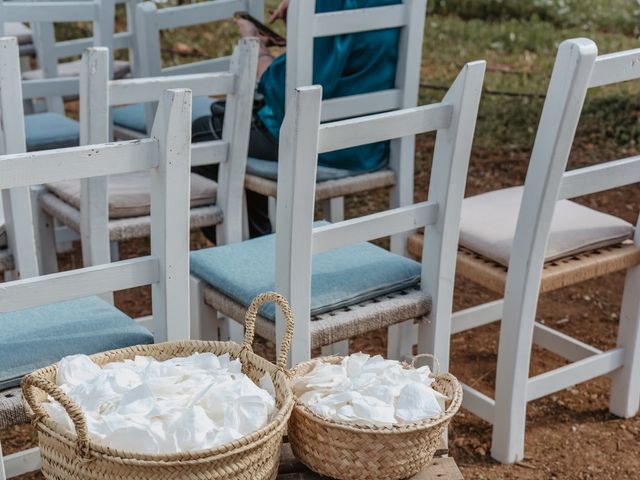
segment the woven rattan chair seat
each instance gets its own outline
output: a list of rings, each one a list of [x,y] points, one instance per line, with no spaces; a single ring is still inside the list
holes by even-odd
[[[390,187],[396,184],[396,180],[395,173],[390,170],[382,170],[375,172],[333,180],[318,182],[316,188],[316,200],[319,201],[349,195],[381,188]],[[277,182],[273,180],[260,177],[255,175],[247,174],[245,178],[245,187],[249,190],[270,197],[277,198]]]
[[[360,304],[311,317],[311,344],[313,349],[350,338],[376,329],[385,327],[408,320],[422,317],[429,314],[431,310],[431,300],[419,288],[412,288],[382,296]],[[204,291],[204,302],[225,316],[240,322],[244,317],[247,308],[209,286]],[[263,338],[275,342],[275,323],[259,315],[256,320],[256,333]]]
[[[8,428],[12,426],[30,422],[23,404],[21,390],[18,388],[14,388],[0,392],[0,430]]]
[[[150,215],[120,219],[113,219],[109,221],[110,241],[118,241],[150,236]],[[49,214],[76,232],[80,230],[80,211],[51,193],[45,193],[40,197],[41,207]],[[220,224],[223,220],[223,212],[220,207],[212,205],[191,209],[191,229],[195,229]]]
[[[640,248],[634,245],[632,241],[628,240],[619,244],[590,251],[548,262],[544,265],[541,287],[541,293],[548,292],[618,271],[625,270],[640,263]],[[497,293],[503,294],[507,276],[507,268],[495,262],[465,248],[460,248],[457,257],[457,273]],[[408,249],[410,254],[419,259],[422,253],[423,239],[423,234],[413,234],[408,241]]]

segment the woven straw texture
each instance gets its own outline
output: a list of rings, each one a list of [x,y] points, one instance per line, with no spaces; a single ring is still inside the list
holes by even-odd
[[[253,480],[271,480],[276,478],[282,440],[295,401],[287,382],[286,363],[293,332],[293,317],[288,304],[283,296],[270,292],[256,297],[247,311],[246,330],[243,346],[230,342],[185,341],[132,347],[93,355],[92,360],[100,365],[144,355],[161,360],[190,355],[196,352],[211,352],[217,355],[229,353],[232,358],[240,358],[244,372],[256,383],[266,373],[270,374],[275,385],[277,413],[274,419],[263,428],[243,438],[213,449],[173,454],[157,455],[139,454],[121,451],[94,443],[88,436],[86,418],[80,408],[55,385],[56,365],[41,369],[25,377],[22,384],[23,394],[38,432],[43,475],[50,480],[116,480],[162,480],[166,479],[195,480],[222,479]],[[259,306],[268,301],[273,301],[281,307],[287,320],[287,326],[278,357],[278,366],[253,353],[251,346],[254,335],[255,319]],[[75,426],[76,433],[70,432],[51,420],[41,406],[47,399],[47,394],[64,406]]]
[[[450,374],[435,375],[434,389],[450,398],[445,412],[436,417],[412,424],[383,427],[357,425],[336,421],[318,415],[297,400],[289,424],[288,436],[294,455],[311,469],[322,475],[341,480],[399,480],[413,476],[431,463],[443,433],[450,420],[460,407],[462,400],[462,389],[457,379]],[[301,363],[292,373],[293,378],[306,374],[314,367],[314,361]],[[321,360],[330,363],[340,363],[343,357],[329,357]]]

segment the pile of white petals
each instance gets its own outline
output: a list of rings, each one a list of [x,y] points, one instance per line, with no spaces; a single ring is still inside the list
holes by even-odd
[[[431,388],[433,381],[429,367],[414,368],[404,368],[400,362],[360,353],[356,353],[344,358],[340,364],[331,364],[317,360],[314,368],[306,375],[296,378],[293,384],[293,390],[298,399],[317,414],[338,421],[369,425],[382,426],[413,423],[436,416],[444,411],[447,397]]]
[[[162,454],[199,450],[216,447],[247,435],[265,426],[276,412],[274,387],[270,375],[264,375],[258,387],[241,370],[242,366],[239,360],[231,360],[228,354],[219,356],[209,353],[196,353],[189,357],[175,358],[161,362],[149,357],[137,356],[132,360],[110,363],[102,368],[83,355],[68,356],[60,362],[56,380],[61,389],[77,403],[86,415],[90,435],[93,441],[109,447],[135,453]],[[74,432],[73,424],[63,408],[57,402],[51,401],[43,405],[53,420]]]

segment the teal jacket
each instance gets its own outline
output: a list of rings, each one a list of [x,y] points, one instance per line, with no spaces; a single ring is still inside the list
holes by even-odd
[[[316,38],[314,42],[313,83],[323,86],[323,98],[327,99],[394,88],[398,51],[399,29],[388,29],[375,31],[329,37]],[[286,53],[275,59],[259,81],[258,91],[264,95],[265,104],[257,114],[270,132],[277,138],[285,113],[285,77]],[[374,171],[385,166],[388,161],[388,141],[323,154],[319,155],[319,165],[358,172]],[[316,13],[381,6],[401,3],[400,0],[316,0]]]

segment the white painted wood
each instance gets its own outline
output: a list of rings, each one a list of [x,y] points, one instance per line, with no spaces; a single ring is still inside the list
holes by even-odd
[[[159,271],[158,259],[153,255],[149,257],[143,257],[125,260],[118,262],[62,272],[0,284],[0,312],[5,313],[20,309],[31,308],[64,300],[69,300],[112,291],[133,288],[154,283],[158,277]]]
[[[220,340],[220,322],[218,318],[218,313],[204,302],[204,289],[205,285],[203,281],[192,275],[190,277],[190,338],[200,340]]]
[[[4,457],[4,461],[6,468],[6,478],[11,478],[15,477],[39,470],[41,467],[39,448],[35,447],[27,450],[18,452]],[[3,479],[2,472],[2,453],[0,450],[0,479]]]
[[[191,103],[191,92],[184,90],[167,90],[161,98],[157,116],[150,136],[157,140],[162,160],[157,168],[151,169],[151,252],[159,261],[161,274],[158,282],[152,285],[152,301],[155,337],[156,341],[175,340],[188,340],[190,336],[189,297],[189,276],[188,257],[189,253],[190,185]]]
[[[349,355],[349,343],[348,339],[343,341],[337,342],[333,344],[321,347],[321,352],[322,356],[345,356]]]
[[[5,155],[0,158],[0,188],[10,188],[103,175],[125,173],[148,170],[158,165],[158,159],[153,156],[157,151],[157,141],[145,139],[99,145],[91,145],[53,150],[32,152],[24,154]],[[64,170],[59,167],[65,166]]]
[[[333,223],[340,222],[344,220],[345,208],[345,204],[344,197],[336,197],[325,200],[323,203],[325,215],[328,220]]]
[[[584,359],[588,357],[602,353],[602,351],[594,347],[540,323],[536,322],[534,327],[533,342],[539,346],[548,350],[568,360],[573,362]]]
[[[529,366],[534,325],[545,250],[553,212],[560,188],[562,178],[586,93],[597,50],[594,43],[585,39],[565,41],[560,45],[542,115],[523,194],[522,205],[527,206],[520,214],[515,235],[509,268],[500,337],[499,352],[496,380],[496,410],[501,414],[496,416],[493,431],[492,456],[503,463],[511,463],[522,459],[524,454],[524,436],[526,413]]]
[[[194,143],[191,148],[192,154],[191,163],[192,161],[192,166],[197,166],[213,164],[218,164],[226,162],[229,157],[229,145],[227,142],[220,140],[215,140],[211,141]]]
[[[246,161],[248,154],[250,130],[252,119],[255,81],[257,70],[259,46],[259,40],[246,38],[240,41],[231,59],[230,72],[237,80],[233,93],[227,95],[225,109],[222,139],[229,147],[227,161],[220,165],[218,176],[218,190],[216,202],[222,209],[224,213],[224,222],[217,227],[217,242],[222,243],[230,243],[242,241],[243,203],[243,195]]]
[[[332,36],[392,28],[399,28],[405,26],[410,13],[406,4],[395,5],[358,9],[354,9],[322,13],[314,15],[313,30],[314,37]]]
[[[488,396],[469,386],[463,384],[463,407],[466,409],[471,411],[482,419],[490,423],[494,423],[495,407],[495,403],[493,399]]]
[[[459,311],[453,313],[452,318],[452,325],[451,334],[458,333],[501,320],[502,316],[503,300],[498,300],[490,302],[472,307]]]
[[[466,184],[466,176],[485,70],[485,61],[468,63],[462,70],[441,103],[453,106],[453,114],[449,129],[439,130],[436,139],[428,197],[428,201],[437,202],[440,210],[437,223],[426,228],[423,254],[421,288],[432,298],[432,309],[427,321],[419,322],[418,343],[418,353],[425,352],[433,354],[438,359],[443,370],[448,371],[453,292],[461,207]]]
[[[244,0],[216,0],[211,1],[158,10],[157,17],[157,25],[160,30],[198,25],[221,20],[233,18],[234,13],[240,11],[247,11],[251,2]]]
[[[322,121],[324,122],[337,120],[355,116],[370,114],[372,111],[379,112],[394,110],[402,107],[402,101],[403,93],[401,89],[391,89],[381,91],[363,94],[327,99],[323,101]]]
[[[289,300],[296,322],[289,359],[290,365],[295,365],[311,357],[311,343],[309,314],[311,306],[311,293],[310,286],[312,262],[314,206],[322,88],[315,86],[298,88],[296,95],[289,102],[286,115],[281,129],[279,151],[278,204],[276,226],[276,290]],[[285,321],[280,310],[276,312],[276,344],[280,344],[285,330]]]
[[[1,443],[0,444],[0,480],[6,480],[7,478],[5,469],[4,464],[5,463],[2,450]]]
[[[0,38],[0,111],[2,143],[2,153],[20,153],[26,151],[24,122],[16,120],[24,118],[19,71],[19,51],[16,38]],[[36,242],[36,234],[32,220],[31,194],[28,187],[23,186],[4,191],[2,195],[6,229],[9,247],[13,255],[16,273],[20,277],[26,278],[39,275],[39,269]]]
[[[640,78],[640,48],[598,56],[596,60],[590,80],[589,87],[598,87]]]
[[[583,359],[533,377],[528,380],[527,393],[527,400],[531,401],[602,375],[604,375],[621,367],[624,361],[624,348],[616,348],[606,352]]]
[[[559,194],[560,199],[572,198],[618,187],[640,182],[640,155],[626,158],[572,170],[565,172],[563,176]]]
[[[419,132],[428,132],[449,127],[452,116],[452,106],[445,104],[434,104],[430,105],[338,121],[321,125],[318,152],[322,153],[372,143],[374,138],[378,141],[388,140],[408,135],[413,135]]]
[[[372,240],[384,237],[408,230],[411,230],[433,224],[438,220],[439,204],[433,201],[429,201],[386,211],[357,218],[314,228],[313,233],[313,254],[342,247],[350,244]]]

